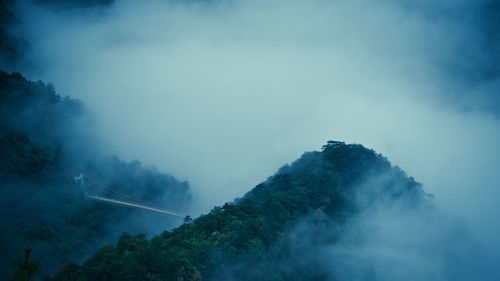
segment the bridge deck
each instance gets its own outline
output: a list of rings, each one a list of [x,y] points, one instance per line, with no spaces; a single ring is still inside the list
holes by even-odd
[[[167,210],[155,208],[153,207],[145,206],[133,203],[121,201],[113,199],[104,198],[99,196],[87,195],[88,199],[104,202],[122,206],[150,211],[159,213],[172,216],[183,218],[185,218],[185,216],[180,214],[175,213]]]

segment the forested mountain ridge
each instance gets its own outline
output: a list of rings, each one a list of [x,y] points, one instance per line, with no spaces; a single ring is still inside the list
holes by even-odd
[[[62,97],[55,92],[54,86],[50,83],[46,85],[42,81],[34,82],[27,81],[20,73],[8,74],[2,71],[0,75],[0,124],[9,129],[25,135],[30,141],[39,146],[44,146],[58,153],[74,154],[78,152],[80,157],[84,157],[88,151],[97,152],[95,128],[95,119],[81,101],[67,97]]]
[[[147,201],[165,205],[187,205],[190,201],[189,184],[178,180],[170,175],[159,172],[153,167],[145,167],[138,161],[126,162],[108,154],[100,147],[95,128],[95,119],[82,102],[57,94],[51,84],[27,81],[21,74],[0,72],[0,193],[3,209],[0,215],[0,247],[3,252],[0,258],[0,273],[8,280],[16,256],[21,256],[26,248],[31,247],[33,258],[43,260],[41,273],[49,274],[69,261],[78,262],[101,246],[114,240],[124,231],[135,233],[158,233],[159,229],[170,228],[175,221],[161,216],[90,201],[83,195],[80,187],[74,183],[73,177],[83,172],[87,178],[112,189]]]
[[[318,152],[308,152],[296,161],[281,168],[276,174],[254,188],[243,197],[221,207],[216,207],[208,214],[193,220],[188,217],[183,225],[171,231],[166,231],[150,240],[141,235],[122,235],[115,246],[111,245],[102,248],[81,266],[71,264],[62,269],[52,280],[250,280],[333,280],[329,270],[319,253],[324,246],[335,244],[351,219],[374,204],[389,204],[396,201],[401,202],[411,208],[424,207],[429,203],[421,186],[397,167],[393,167],[384,157],[360,145],[330,141]]]

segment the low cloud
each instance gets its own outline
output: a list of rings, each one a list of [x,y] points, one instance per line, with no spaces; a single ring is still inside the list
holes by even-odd
[[[103,7],[63,10],[49,9],[45,6],[20,3],[17,7],[24,36],[32,45],[27,55],[37,66],[37,71],[26,71],[30,77],[54,83],[58,91],[82,99],[99,117],[101,134],[116,152],[128,159],[139,158],[192,183],[198,206],[220,204],[241,195],[283,164],[299,157],[304,150],[316,150],[329,139],[360,143],[383,154],[421,182],[427,191],[436,195],[435,203],[440,209],[461,219],[478,242],[499,250],[497,239],[500,229],[492,215],[500,211],[495,201],[498,196],[500,141],[498,60],[498,27],[494,23],[499,10],[497,1],[417,1],[403,0],[381,1],[223,1],[122,1]],[[458,231],[454,226],[425,233],[431,238],[441,233]],[[384,211],[380,216],[389,223],[398,217]],[[429,264],[430,273],[420,277],[444,276]],[[418,217],[416,224],[433,226],[435,222]],[[368,257],[379,249],[364,251]],[[416,260],[422,259],[427,254],[418,254]],[[400,276],[396,272],[386,278]]]

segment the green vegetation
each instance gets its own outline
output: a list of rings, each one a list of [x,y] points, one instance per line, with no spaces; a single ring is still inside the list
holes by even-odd
[[[139,161],[125,162],[115,157],[103,157],[93,130],[94,120],[81,102],[56,94],[53,86],[26,81],[21,75],[0,72],[0,195],[4,211],[0,215],[0,244],[3,254],[0,258],[0,266],[4,275],[16,280],[31,280],[37,271],[40,277],[59,268],[52,280],[261,280],[265,281],[292,280],[310,281],[326,280],[331,277],[320,254],[321,249],[338,241],[346,225],[358,214],[377,202],[401,200],[410,208],[427,203],[420,185],[381,155],[360,145],[329,141],[320,152],[307,152],[298,160],[281,168],[276,174],[255,187],[244,196],[195,219],[187,217],[181,226],[149,239],[144,234],[153,224],[144,223],[145,215],[132,220],[137,211],[88,201],[69,176],[85,172],[86,178],[102,184],[111,189],[128,194],[146,201],[169,205],[188,205],[190,198],[188,184],[150,168],[144,168]],[[12,258],[25,248],[33,248],[33,257],[43,264],[26,259],[15,267]],[[156,217],[154,225],[163,230],[168,229],[173,223]]]
[[[30,260],[31,248],[27,248],[25,252],[25,255],[24,260],[22,263],[19,259],[17,262],[17,267],[13,274],[11,279],[14,281],[27,281],[32,280],[34,276],[39,270],[41,266],[40,262],[38,261]]]
[[[5,180],[15,175],[25,178],[29,178],[41,173],[45,169],[49,169],[54,167],[56,161],[55,156],[50,149],[32,144],[25,134],[11,130],[5,126],[0,126],[0,156],[3,161],[0,164],[0,180]]]
[[[373,178],[381,178],[373,188],[377,192],[372,198],[372,203],[381,198],[401,199],[416,204],[426,202],[420,185],[398,168],[393,166],[382,156],[361,146],[331,141],[319,152],[307,152],[297,161],[280,169],[278,173],[254,188],[243,197],[230,204],[215,208],[209,213],[194,220],[187,218],[184,224],[172,231],[166,231],[150,240],[145,239],[144,235],[123,234],[115,246],[109,245],[102,248],[81,266],[71,264],[64,268],[55,276],[54,280],[273,280],[326,280],[326,271],[315,251],[323,245],[335,243],[344,224],[364,207],[356,203],[357,192]]]
[[[187,182],[182,182],[153,168],[145,168],[139,161],[125,162],[116,157],[106,156],[101,152],[93,130],[93,118],[80,101],[57,95],[53,87],[40,82],[29,82],[19,74],[0,72],[0,194],[2,209],[0,216],[0,247],[2,251],[0,258],[0,272],[3,277],[10,276],[17,256],[26,248],[33,248],[33,258],[43,261],[40,272],[49,274],[71,261],[78,262],[105,244],[115,240],[125,231],[136,233],[149,231],[150,226],[143,221],[148,221],[162,229],[171,227],[175,220],[158,215],[90,201],[85,198],[79,186],[74,183],[72,177],[84,172],[86,177],[111,189],[147,201],[165,205],[188,205],[190,201],[189,186]],[[99,192],[89,188],[88,192]]]

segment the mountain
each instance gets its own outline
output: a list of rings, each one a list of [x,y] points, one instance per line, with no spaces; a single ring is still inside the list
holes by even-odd
[[[28,81],[19,73],[8,74],[0,71],[0,196],[3,209],[0,215],[0,271],[3,276],[9,276],[17,256],[21,256],[26,248],[32,248],[32,257],[43,261],[42,272],[49,275],[68,262],[79,262],[105,244],[116,240],[123,232],[155,234],[178,223],[177,219],[87,200],[80,185],[75,184],[73,177],[83,172],[87,183],[84,191],[103,196],[125,196],[161,205],[186,206],[190,201],[189,184],[170,175],[160,172],[155,167],[145,167],[138,161],[125,162],[104,149],[96,130],[96,119],[81,101],[61,96],[55,92],[54,85]]]
[[[319,152],[308,152],[291,164],[283,167],[275,174],[240,198],[221,207],[215,207],[210,212],[195,219],[186,218],[183,225],[147,240],[144,235],[123,234],[115,245],[110,244],[100,249],[81,265],[70,264],[63,268],[54,276],[53,280],[254,280],[332,280],[331,269],[326,263],[327,258],[321,253],[327,248],[338,243],[345,232],[359,214],[373,210],[372,206],[399,203],[408,209],[429,208],[430,203],[420,184],[397,167],[392,166],[386,158],[358,144],[348,144],[330,140]]]

